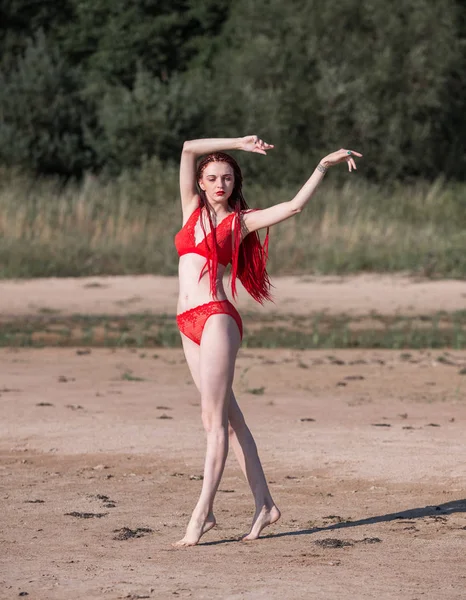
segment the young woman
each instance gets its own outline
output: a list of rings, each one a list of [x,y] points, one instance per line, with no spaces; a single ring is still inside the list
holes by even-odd
[[[255,540],[264,528],[280,519],[280,512],[273,500],[266,481],[255,443],[232,390],[235,363],[242,336],[242,322],[237,310],[227,298],[223,285],[223,276],[227,265],[232,263],[231,284],[234,297],[236,292],[236,278],[240,279],[246,290],[260,303],[270,298],[270,285],[266,269],[268,235],[262,247],[257,231],[274,225],[299,213],[313,195],[329,167],[346,161],[350,172],[357,167],[353,158],[362,154],[342,148],[322,159],[308,180],[293,199],[262,210],[249,210],[242,194],[242,174],[236,161],[223,151],[238,150],[265,154],[274,147],[253,135],[235,139],[202,139],[184,142],[180,166],[180,184],[183,218],[183,226],[174,239],[179,255],[179,298],[177,310],[177,321],[188,366],[201,396],[202,420],[207,435],[207,443],[202,490],[183,538],[175,546],[192,546],[198,543],[202,535],[216,525],[212,504],[222,476],[230,442],[254,496],[255,512],[250,531],[242,540]],[[202,155],[207,155],[198,165],[196,160]]]

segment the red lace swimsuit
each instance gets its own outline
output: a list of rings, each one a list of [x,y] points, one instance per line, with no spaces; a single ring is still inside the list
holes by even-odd
[[[227,300],[220,300],[201,305],[177,315],[177,324],[180,332],[199,345],[205,325],[209,317],[215,314],[228,314],[235,320],[242,338],[242,323],[240,315],[232,303]],[[175,235],[175,246],[180,257],[186,254],[195,253],[206,258],[206,262],[213,259],[212,252],[208,245],[212,236],[210,232],[202,241],[196,244],[195,237],[195,228],[201,214],[201,207],[198,207],[191,215],[180,231]],[[216,228],[216,256],[219,263],[226,267],[231,261],[233,251],[232,228],[235,212],[224,218]]]
[[[209,239],[212,235],[210,232],[202,241],[196,244],[195,239],[195,227],[198,222],[200,215],[201,209],[199,206],[191,215],[188,220],[179,232],[175,235],[175,246],[180,257],[189,253],[196,253],[208,259],[212,259],[212,253],[208,246]],[[227,217],[222,220],[216,229],[217,253],[217,258],[219,263],[226,266],[231,262],[232,256],[232,220],[236,213],[230,213]]]

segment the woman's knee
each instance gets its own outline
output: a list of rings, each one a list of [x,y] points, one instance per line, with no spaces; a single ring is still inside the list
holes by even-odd
[[[234,430],[238,430],[246,426],[245,420],[242,412],[232,391],[229,405],[228,414],[229,423],[230,427]]]
[[[203,409],[201,413],[201,417],[203,426],[206,433],[211,433],[217,431],[219,432],[222,431],[226,434],[228,431],[228,422],[227,418],[223,415],[212,411]]]
[[[228,432],[229,438],[231,438],[236,435],[235,429],[233,427],[230,421],[228,424]]]
[[[230,437],[235,435],[239,435],[247,429],[246,423],[244,418],[241,412],[238,414],[229,415],[228,432]]]

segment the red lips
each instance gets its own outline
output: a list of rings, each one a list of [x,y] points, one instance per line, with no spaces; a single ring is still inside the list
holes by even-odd
[[[222,196],[226,193],[223,191],[219,191],[215,193],[217,194],[215,195]]]

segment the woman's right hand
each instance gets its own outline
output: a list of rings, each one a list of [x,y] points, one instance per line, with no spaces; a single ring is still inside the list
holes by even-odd
[[[269,144],[265,142],[256,135],[251,135],[240,138],[240,149],[244,151],[259,153],[265,155],[267,154],[267,150],[273,149],[274,145]]]

